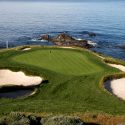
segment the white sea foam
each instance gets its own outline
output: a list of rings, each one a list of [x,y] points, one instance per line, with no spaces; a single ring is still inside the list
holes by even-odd
[[[79,40],[84,40],[80,38],[75,38],[75,39],[81,41]]]
[[[31,39],[31,41],[35,42],[39,40],[36,39]]]
[[[96,46],[97,46],[97,43],[96,43],[92,41],[89,40],[87,41],[89,45]]]

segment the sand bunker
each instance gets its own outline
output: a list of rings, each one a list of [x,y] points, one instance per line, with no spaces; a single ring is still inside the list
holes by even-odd
[[[109,91],[111,93],[115,95],[123,100],[125,100],[125,78],[121,78],[119,79],[109,80],[104,83],[104,85],[105,89]]]
[[[59,47],[62,48],[72,49],[76,49],[75,48],[68,46],[70,47],[66,46],[61,46],[63,47]]]
[[[105,63],[110,66],[118,69],[124,72],[125,72],[125,66],[117,64]],[[98,58],[105,59],[105,57],[98,55],[96,56],[100,57]]]
[[[125,78],[119,78],[121,79],[116,79],[109,81],[108,80],[105,84],[105,88],[110,92],[120,98],[124,100],[125,100]],[[108,62],[108,65],[118,69],[124,72],[125,72],[125,66],[121,65],[113,64],[109,64]]]
[[[121,65],[114,64],[106,63],[110,66],[116,68],[124,72],[125,72],[125,66]]]
[[[28,76],[24,74],[24,73],[20,71],[19,72],[15,72],[8,70],[3,70],[5,69],[1,70],[0,71],[0,86],[12,85],[16,85],[29,86],[39,85],[42,81],[43,79],[41,77],[35,76]]]
[[[29,48],[25,48],[21,50],[23,51],[27,51],[32,49],[28,47]]]
[[[104,84],[105,89],[107,90],[111,93],[124,100],[125,100],[125,78],[119,78],[121,79],[116,79],[108,81],[107,80]],[[105,63],[110,66],[118,69],[122,71],[123,72],[125,72],[125,66],[117,64]],[[99,55],[96,55],[102,59],[106,59],[105,58]]]
[[[120,98],[124,100],[125,100],[125,78],[119,78],[121,79],[117,79],[110,81],[110,85],[112,90],[112,93],[119,97]]]

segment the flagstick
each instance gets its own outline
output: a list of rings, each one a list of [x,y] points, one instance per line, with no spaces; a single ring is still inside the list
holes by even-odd
[[[8,41],[6,41],[6,47],[8,50]]]

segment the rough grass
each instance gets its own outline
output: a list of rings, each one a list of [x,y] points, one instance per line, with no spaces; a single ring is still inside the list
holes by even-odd
[[[38,112],[36,113],[43,112],[52,113],[59,114],[57,113],[64,114],[70,114],[78,112],[82,113],[89,112],[104,113],[115,114],[119,114],[121,115],[125,113],[125,102],[120,100],[114,96],[107,94],[102,88],[101,90],[99,85],[100,81],[104,76],[119,73],[120,71],[114,68],[108,66],[98,57],[97,57],[91,52],[85,50],[77,49],[66,49],[47,47],[42,48],[38,47],[33,49],[29,51],[10,50],[1,52],[0,57],[0,68],[9,68],[13,70],[20,70],[24,71],[28,74],[33,74],[41,76],[47,79],[50,82],[46,84],[41,84],[39,88],[39,92],[35,95],[31,97],[24,99],[18,99],[14,100],[8,99],[0,99],[0,114],[2,115],[8,113],[12,111],[27,112]]]

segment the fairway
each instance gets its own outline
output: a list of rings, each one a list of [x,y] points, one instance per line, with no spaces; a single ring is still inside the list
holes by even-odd
[[[30,97],[23,99],[17,99],[13,100],[9,99],[0,99],[0,114],[4,113],[8,113],[12,111],[31,112],[59,113],[61,114],[65,113],[69,113],[69,114],[78,112],[82,113],[91,112],[99,113],[120,114],[125,114],[125,103],[114,96],[106,93],[103,88],[100,88],[100,83],[101,79],[105,76],[121,72],[119,70],[111,67],[105,64],[102,59],[97,56],[92,52],[85,49],[77,48],[72,49],[67,48],[49,47],[39,47],[33,47],[27,51],[23,51],[19,49],[14,49],[6,51],[1,52],[0,57],[0,67],[13,70],[26,72],[26,74],[39,76],[46,79],[49,82],[43,83],[39,86],[36,94]]]
[[[78,50],[64,49],[58,49],[54,48],[56,49],[46,49],[33,51],[29,53],[29,52],[22,54],[13,58],[16,62],[20,62],[22,63],[31,65],[40,67],[46,69],[51,70],[55,72],[69,75],[80,75],[92,73],[97,72],[99,72],[102,68],[96,64],[91,56],[87,55],[87,53],[86,52],[82,53],[77,51]]]

